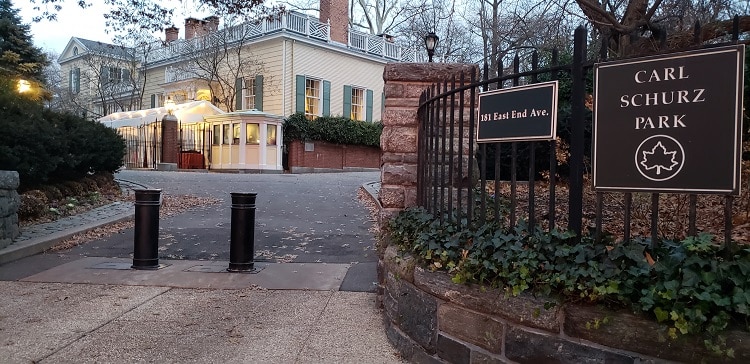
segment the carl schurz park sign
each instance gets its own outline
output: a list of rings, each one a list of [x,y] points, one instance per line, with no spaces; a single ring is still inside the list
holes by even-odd
[[[595,191],[721,193],[738,193],[740,172],[744,50],[744,46],[740,45],[656,57],[597,64],[595,68],[593,153],[594,157],[593,179]]]
[[[496,142],[519,141],[548,140],[555,139],[556,131],[557,98],[558,81],[547,82],[496,90],[479,94],[479,121],[477,131],[477,142]]]

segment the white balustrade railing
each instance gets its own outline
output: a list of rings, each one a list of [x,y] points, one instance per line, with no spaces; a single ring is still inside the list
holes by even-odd
[[[189,79],[208,79],[207,74],[205,71],[193,68],[185,68],[169,66],[165,70],[165,83],[177,82]]]
[[[190,39],[180,39],[155,47],[145,56],[148,63],[154,63],[166,60],[178,60],[188,58],[193,54],[200,51],[217,45],[250,40],[278,31],[288,31],[326,42],[330,42],[330,24],[321,22],[313,17],[303,14],[293,12],[286,13],[279,17],[258,22],[248,22]],[[412,50],[408,50],[381,37],[349,29],[349,48],[369,54],[397,61],[413,62],[418,60],[418,54]]]

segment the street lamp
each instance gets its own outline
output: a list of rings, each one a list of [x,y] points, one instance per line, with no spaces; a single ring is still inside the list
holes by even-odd
[[[31,89],[31,84],[30,82],[26,80],[20,79],[17,84],[17,91],[20,93],[25,93],[30,91]]]
[[[433,32],[429,32],[424,38],[425,46],[427,50],[428,56],[429,57],[428,62],[433,62],[433,57],[435,50],[437,44],[439,39],[437,35]]]

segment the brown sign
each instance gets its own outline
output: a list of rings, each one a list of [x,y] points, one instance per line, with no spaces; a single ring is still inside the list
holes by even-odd
[[[593,160],[593,180],[596,191],[623,191],[709,193],[739,193],[740,178],[744,61],[744,45],[739,45],[600,64],[595,65]]]

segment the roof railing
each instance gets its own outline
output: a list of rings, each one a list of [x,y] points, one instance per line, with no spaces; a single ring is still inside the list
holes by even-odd
[[[311,16],[295,12],[289,12],[277,17],[256,22],[248,22],[216,31],[189,39],[179,39],[152,48],[146,56],[147,63],[155,63],[170,60],[178,61],[191,58],[195,53],[218,46],[233,44],[241,45],[261,37],[283,31],[292,33],[327,43],[331,43],[330,32],[331,26],[329,22],[324,23]],[[419,60],[419,53],[412,49],[407,49],[388,40],[384,37],[358,31],[350,28],[347,47],[352,50],[394,61],[407,62],[414,62]]]

